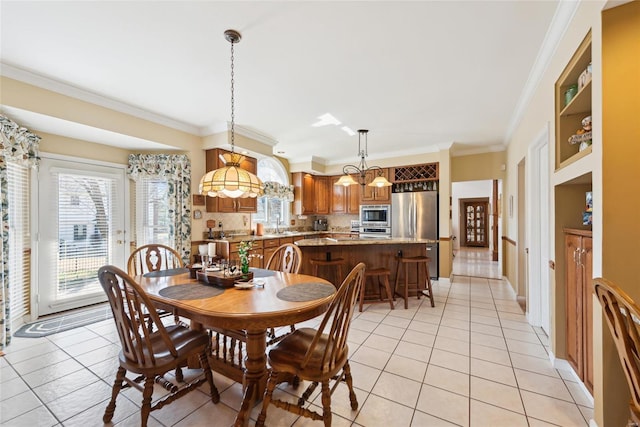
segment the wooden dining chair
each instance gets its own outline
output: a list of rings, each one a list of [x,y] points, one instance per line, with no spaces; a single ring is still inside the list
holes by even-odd
[[[211,401],[215,403],[219,403],[219,394],[214,382],[208,359],[210,340],[207,332],[192,330],[182,325],[164,326],[157,314],[153,303],[140,287],[128,274],[113,266],[104,266],[99,269],[98,276],[101,285],[108,297],[122,348],[119,354],[119,365],[113,386],[111,399],[107,406],[103,418],[103,423],[109,423],[114,415],[117,396],[122,388],[133,387],[143,392],[141,412],[141,426],[146,426],[150,412],[160,408],[198,387],[205,382],[209,383]],[[205,378],[199,377],[180,387],[174,384],[164,386],[170,393],[151,405],[155,379],[185,363],[190,356],[198,356]],[[145,385],[141,386],[137,380],[126,377],[127,372],[139,374]],[[155,328],[154,333],[148,325],[147,318],[151,319]]]
[[[177,268],[182,268],[186,265],[176,250],[168,246],[160,244],[148,244],[135,249],[128,258],[127,266],[128,274],[131,276],[139,275],[154,271],[165,270]]]
[[[609,280],[596,277],[593,281],[595,292],[602,306],[605,318],[614,340],[619,358],[626,378],[631,396],[629,408],[630,409],[629,426],[640,426],[640,420],[640,307],[620,288]]]
[[[352,410],[358,409],[358,403],[353,387],[348,359],[349,351],[347,344],[347,337],[352,316],[363,284],[365,267],[365,263],[359,263],[349,274],[338,289],[318,329],[300,328],[276,344],[268,353],[268,363],[271,367],[262,407],[256,426],[264,426],[269,404],[315,420],[323,420],[326,427],[331,426],[331,396],[339,383],[345,381],[349,389],[349,397]],[[312,382],[296,404],[273,398],[273,392],[279,381],[278,377],[283,374],[293,375]],[[315,412],[303,407],[319,383],[321,387],[323,414]],[[335,380],[333,387],[329,387],[330,380]]]
[[[302,253],[297,245],[291,243],[287,243],[278,247],[265,264],[266,269],[279,271],[289,273],[298,273],[301,267],[302,261]]]
[[[302,262],[302,252],[297,245],[291,243],[287,243],[278,247],[274,253],[270,257],[265,265],[265,269],[297,274],[301,268]],[[295,325],[290,325],[290,331],[277,336],[275,329],[271,328],[267,334],[267,345],[271,345],[279,341],[289,334],[295,332]]]

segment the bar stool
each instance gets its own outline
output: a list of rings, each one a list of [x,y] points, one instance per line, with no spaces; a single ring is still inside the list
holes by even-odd
[[[388,301],[382,298],[382,291],[383,285],[391,309],[394,310],[393,293],[391,290],[389,280],[390,274],[390,270],[386,268],[376,268],[374,269],[365,269],[365,277],[363,285],[361,288],[360,294],[359,311],[362,312],[363,304],[378,303],[384,303]],[[365,291],[367,283],[367,278],[377,278],[378,293],[373,296],[380,298],[378,299],[365,299]]]
[[[404,298],[405,302],[405,309],[408,309],[408,293],[409,289],[408,276],[409,275],[408,264],[416,264],[416,280],[415,287],[417,294],[417,299],[420,299],[421,294],[430,298],[431,306],[435,307],[428,265],[430,260],[430,258],[426,256],[414,256],[410,257],[396,256],[397,261],[398,259],[396,274],[394,290],[395,293]],[[423,266],[423,270],[426,277],[426,285],[428,289],[421,289],[419,277],[420,275],[420,266]],[[402,295],[397,292],[401,270],[404,275],[404,295]]]
[[[342,265],[344,262],[344,258],[335,258],[331,259],[330,253],[327,253],[326,259],[310,259],[309,261],[312,266],[313,275],[318,277],[318,271],[320,266],[335,266],[335,269],[331,269],[336,277],[334,281],[332,282],[336,288],[340,286],[340,284],[344,278],[342,274]]]

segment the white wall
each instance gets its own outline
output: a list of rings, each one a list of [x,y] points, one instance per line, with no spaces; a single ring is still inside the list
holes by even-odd
[[[459,200],[469,198],[481,198],[488,197],[491,207],[492,199],[492,180],[483,180],[481,181],[474,181],[456,182],[452,183],[452,234],[457,237],[454,242],[454,250],[459,250],[461,237],[460,232],[460,219]],[[493,237],[491,232],[489,232],[489,246],[491,247]],[[490,227],[488,231],[492,231]]]

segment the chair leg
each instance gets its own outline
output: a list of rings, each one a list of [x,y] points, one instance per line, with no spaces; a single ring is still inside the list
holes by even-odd
[[[218,403],[220,399],[219,393],[214,383],[213,378],[212,372],[209,364],[208,359],[207,351],[205,349],[199,356],[201,366],[204,372],[205,377],[208,383],[210,388],[210,392],[211,400],[214,404]]]
[[[404,279],[404,295],[405,305],[405,309],[408,309],[408,288],[409,282],[408,284],[409,269],[407,268],[405,269],[403,269],[404,277],[405,281]]]
[[[278,376],[277,372],[271,371],[269,374],[267,385],[263,399],[262,408],[255,425],[257,427],[263,427],[266,420],[267,409],[269,405],[272,398],[273,392],[277,384]]]
[[[175,370],[175,377],[178,382],[184,382],[184,376],[182,370],[180,366],[177,366]]]
[[[143,393],[143,397],[141,411],[141,427],[146,427],[151,410],[151,405],[154,383],[154,377],[146,377],[145,381]]]
[[[364,299],[366,284],[366,277],[364,278],[364,282],[362,285],[360,290],[359,303],[359,312],[362,312],[363,308]]]
[[[387,276],[386,275],[382,278],[386,294],[389,300],[390,307],[393,311],[394,307],[393,298],[393,294],[391,291],[390,284]]]
[[[431,307],[435,307],[434,296],[433,297],[432,285],[430,277],[428,265],[425,264],[426,285],[426,287],[428,291],[428,296],[430,299]]]
[[[327,380],[322,382],[321,388],[322,398],[321,398],[323,409],[323,419],[325,427],[331,427],[332,416],[331,411],[331,391],[329,385],[329,380]]]
[[[126,374],[126,370],[120,366],[117,371],[116,378],[113,385],[112,390],[112,396],[103,416],[103,423],[109,423],[113,417],[115,411],[116,405],[116,399],[119,393],[122,388],[124,379]]]
[[[349,363],[347,362],[344,367],[343,370],[346,383],[349,389],[349,396],[351,405],[351,409],[354,411],[358,409],[358,403],[356,395],[353,388],[353,383]]]

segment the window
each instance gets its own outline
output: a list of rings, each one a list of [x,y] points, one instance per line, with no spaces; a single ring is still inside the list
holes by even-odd
[[[9,273],[11,322],[17,326],[23,323],[23,316],[30,314],[30,299],[31,277],[30,273],[31,263],[30,207],[30,169],[24,166],[9,162],[7,163],[8,181],[9,223],[9,260],[8,269]]]
[[[135,203],[136,209],[136,243],[137,247],[153,243],[168,245],[173,247],[170,231],[170,220],[168,206],[168,192],[169,186],[167,180],[162,178],[140,178],[136,183],[136,199]]]
[[[279,197],[272,195],[266,195],[259,198],[257,202],[257,213],[252,216],[252,222],[257,223],[261,223],[268,227],[276,227],[277,221],[281,225],[287,225],[290,219],[291,203],[287,198]],[[289,186],[289,178],[285,168],[277,159],[267,157],[258,161],[257,170],[258,177],[264,182],[274,182],[284,186]]]

